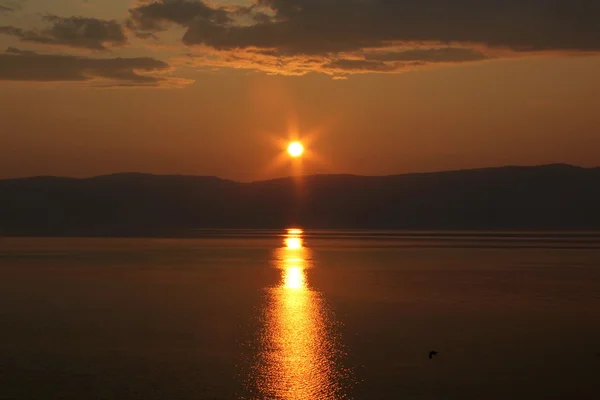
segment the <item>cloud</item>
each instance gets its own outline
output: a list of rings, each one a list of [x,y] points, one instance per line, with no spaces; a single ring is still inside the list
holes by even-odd
[[[23,41],[98,50],[127,44],[126,30],[130,30],[132,36],[142,40],[158,40],[157,34],[175,27],[185,29],[181,40],[195,56],[181,62],[188,65],[207,67],[227,67],[262,71],[273,74],[302,75],[311,72],[325,73],[337,78],[360,73],[398,73],[427,66],[488,61],[493,55],[510,56],[556,51],[579,52],[600,52],[600,24],[596,24],[596,15],[600,15],[600,0],[507,0],[499,1],[465,0],[258,0],[244,2],[195,0],[138,0],[130,9],[125,23],[92,18],[47,16],[43,19],[50,25],[47,29],[27,30],[14,26],[0,26],[0,33],[16,37]]]
[[[136,7],[130,10],[130,18],[128,22],[128,26],[133,29],[144,31],[159,31],[166,30],[169,23],[173,23],[185,26],[191,25],[197,20],[205,20],[215,24],[223,24],[232,22],[232,18],[229,11],[224,8],[219,8],[210,6],[201,1],[189,0],[165,0],[161,1],[142,2]]]
[[[257,13],[266,8],[273,15],[272,19],[259,18],[254,24],[236,24],[236,11],[210,5],[200,0],[153,0],[131,9],[132,20],[147,30],[162,29],[170,22],[187,28],[183,41],[189,45],[202,45],[225,50],[251,47],[276,49],[289,54],[318,54],[354,51],[381,47],[389,43],[408,42],[459,43],[472,43],[509,48],[518,51],[565,50],[600,51],[600,25],[596,22],[600,11],[600,3],[596,0],[508,0],[500,1],[454,0],[256,0]]]
[[[18,1],[14,0],[10,1],[6,1],[0,2],[0,13],[9,13],[17,11],[21,9],[22,8],[22,4]]]
[[[368,54],[366,57],[368,60],[387,61],[418,62],[437,63],[450,63],[476,61],[481,61],[491,58],[477,50],[470,48],[445,47],[443,48],[420,48],[398,51],[387,51]]]
[[[64,55],[43,55],[28,51],[24,51],[14,48],[10,48],[4,53],[0,53],[0,81],[62,82],[87,82],[95,86],[119,86],[126,85],[130,86],[161,87],[189,83],[185,81],[164,76],[164,73],[169,71],[170,67],[167,63],[151,58],[113,58],[105,59]]]
[[[12,47],[8,47],[6,51],[4,52],[11,54],[30,55],[36,55],[37,53],[30,51],[23,50],[16,48]],[[1,53],[0,55],[1,57]]]
[[[77,48],[83,48],[95,50],[107,50],[106,45],[120,46],[126,44],[127,39],[121,24],[113,20],[103,20],[94,18],[46,16],[44,20],[52,24],[48,29],[40,30],[24,30],[20,28],[12,26],[0,26],[0,33],[14,36],[22,40],[22,41],[53,45],[62,45]]]
[[[185,56],[174,60],[175,64],[201,68],[228,68],[252,70],[281,75],[299,76],[314,72],[326,74],[338,79],[354,74],[379,73],[401,73],[429,66],[484,60],[490,58],[476,50],[467,48],[440,48],[396,49],[381,51],[369,51],[323,55],[281,55],[268,50],[252,49],[241,49],[225,51],[208,49],[204,48],[202,52],[198,53],[191,52]]]
[[[353,59],[338,59],[323,65],[322,67],[327,70],[346,72],[358,72],[362,71],[375,72],[391,72],[396,70],[396,67],[392,64],[388,64],[384,62],[380,61]]]
[[[3,34],[15,36],[19,37],[25,34],[23,30],[22,29],[11,26],[0,26],[0,34]]]
[[[142,39],[149,39],[158,40],[158,38],[154,33],[150,32],[146,32],[138,31],[139,32],[134,32],[134,34],[137,38]]]
[[[253,69],[278,74],[299,75],[314,71],[337,76],[355,73],[381,73],[400,72],[423,66],[485,61],[493,54],[529,54],[552,51],[600,52],[600,27],[595,16],[600,14],[600,2],[596,0],[506,0],[502,1],[458,0],[257,0],[250,6],[217,6],[203,0],[146,0],[131,8],[128,26],[135,31],[147,34],[166,30],[173,25],[186,29],[181,40],[186,45],[203,49],[203,55],[194,59],[194,65]]]

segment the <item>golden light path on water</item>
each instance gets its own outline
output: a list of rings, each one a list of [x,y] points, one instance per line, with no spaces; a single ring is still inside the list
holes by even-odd
[[[313,267],[310,251],[303,243],[303,231],[290,228],[284,238],[284,247],[277,249],[274,253],[274,266],[281,270],[281,280],[278,286],[269,290],[264,323],[260,344],[261,350],[255,370],[255,383],[259,398],[264,399],[304,400],[309,399],[345,399],[343,383],[348,376],[339,363],[342,352],[336,325],[331,313],[327,308],[321,294],[311,289],[308,281],[307,270]]]

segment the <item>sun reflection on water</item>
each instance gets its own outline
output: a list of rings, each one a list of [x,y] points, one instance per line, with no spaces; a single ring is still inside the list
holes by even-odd
[[[341,354],[340,344],[333,319],[325,305],[321,294],[310,288],[307,272],[312,266],[310,250],[304,245],[302,229],[289,229],[284,238],[284,247],[277,249],[274,253],[274,266],[281,270],[281,280],[278,286],[269,290],[263,329],[260,340],[260,352],[253,379],[257,394],[262,399],[304,400],[309,399],[339,399],[344,398],[341,381],[344,375],[338,361]]]
[[[302,248],[302,242],[301,238],[297,237],[287,237],[285,240],[287,250],[297,250]]]
[[[298,290],[304,288],[305,284],[305,277],[303,269],[298,267],[292,267],[285,270],[284,283],[284,287],[287,289],[293,289]]]

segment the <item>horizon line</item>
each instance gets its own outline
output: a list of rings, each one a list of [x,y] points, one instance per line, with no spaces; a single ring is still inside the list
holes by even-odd
[[[463,172],[500,169],[515,168],[533,168],[556,167],[570,168],[588,170],[599,169],[600,165],[588,167],[565,163],[549,163],[547,164],[521,165],[514,164],[486,167],[462,168],[443,170],[439,170],[424,172],[413,172],[377,175],[367,175],[348,173],[322,173],[298,175],[291,175],[266,179],[262,179],[247,181],[243,181],[221,177],[216,175],[186,174],[176,174],[126,171],[79,177],[59,175],[36,175],[4,178],[0,176],[0,181],[20,180],[50,178],[58,179],[81,180],[86,180],[129,175],[134,176],[173,177],[210,178],[237,183],[247,184],[309,177],[328,176],[345,176],[370,178],[434,174],[444,173]]]

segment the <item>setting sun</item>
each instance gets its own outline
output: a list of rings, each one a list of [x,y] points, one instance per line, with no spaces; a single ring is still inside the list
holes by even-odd
[[[304,153],[304,149],[303,145],[299,142],[294,142],[290,143],[287,149],[287,150],[290,155],[291,156],[295,158],[299,157]]]

